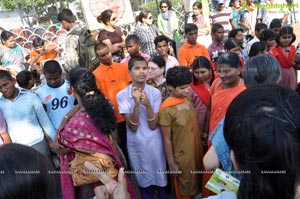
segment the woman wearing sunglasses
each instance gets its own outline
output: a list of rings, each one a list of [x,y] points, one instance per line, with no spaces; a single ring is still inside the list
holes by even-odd
[[[155,48],[154,42],[153,42],[156,36],[158,36],[158,31],[156,27],[152,24],[153,22],[153,18],[152,14],[148,11],[141,11],[137,18],[137,23],[136,28],[134,34],[136,34],[138,37],[140,41],[140,51],[146,54],[153,56],[157,54]]]
[[[119,62],[125,57],[124,54],[123,48],[125,47],[125,36],[120,27],[116,26],[117,20],[117,18],[115,14],[112,10],[109,9],[104,11],[97,17],[97,19],[99,23],[103,23],[105,25],[103,29],[99,32],[98,38],[98,42],[107,44],[107,45],[112,53],[113,59],[115,62]]]
[[[160,33],[161,34],[165,36],[171,41],[172,41],[171,44],[174,50],[174,54],[176,57],[176,46],[175,42],[176,42],[180,41],[182,37],[179,33],[178,30],[179,30],[178,21],[178,17],[177,17],[175,12],[171,10],[172,6],[172,5],[171,1],[167,0],[163,0],[160,2],[160,6],[161,12],[158,16],[157,19],[157,23],[158,29]]]

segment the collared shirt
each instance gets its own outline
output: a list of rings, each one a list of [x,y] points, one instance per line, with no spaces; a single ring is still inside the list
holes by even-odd
[[[211,45],[208,47],[208,51],[211,58],[211,60],[213,60],[218,57],[218,53],[221,52],[225,52],[224,49],[224,42],[219,43],[214,41],[213,41]]]
[[[140,56],[141,56],[145,58],[147,62],[149,61],[151,57],[150,56],[150,55],[144,53],[140,51],[139,50]],[[124,58],[121,62],[122,63],[128,64],[128,63],[131,58],[131,57],[129,54],[128,56]]]
[[[48,116],[45,111],[41,102],[36,94],[31,93],[24,91],[19,90],[17,97],[11,101],[7,99],[3,96],[0,97],[0,108],[2,111],[7,124],[9,134],[13,143],[17,143],[29,146],[31,146],[43,140],[44,136],[43,131],[48,134],[51,139],[54,139],[56,133],[54,128]]]
[[[100,66],[93,71],[96,81],[98,87],[101,91],[109,100],[114,107],[115,117],[116,115],[117,121],[117,122],[121,122],[125,120],[123,116],[119,114],[116,98],[117,93],[123,89],[128,85],[131,80],[131,78],[128,73],[128,67],[126,64],[122,63],[118,63],[112,62],[112,66],[103,65],[105,64],[100,63]]]
[[[195,58],[196,58],[199,56],[203,56],[210,60],[210,57],[208,51],[205,46],[198,43],[197,43],[194,45],[188,44],[190,43],[185,42],[178,52],[178,58],[180,66],[186,66],[191,67],[192,64]]]
[[[65,58],[67,66],[68,71],[70,71],[72,68],[79,67],[79,59],[78,54],[76,48],[77,50],[79,36],[74,34],[70,34],[72,31],[77,30],[75,31],[79,30],[80,32],[81,28],[77,25],[76,25],[70,29],[66,37],[65,46]]]
[[[136,132],[132,132],[130,128],[126,124],[127,136],[127,145],[130,163],[130,164],[134,170],[147,171],[142,173],[136,173],[135,176],[139,186],[142,187],[147,187],[151,185],[162,186],[167,186],[167,178],[166,173],[157,171],[166,169],[166,161],[163,146],[162,137],[159,126],[152,130],[149,127],[147,119],[147,114],[146,107],[140,103],[139,108],[139,124]],[[131,84],[117,94],[117,100],[120,114],[132,114],[134,107],[135,102],[133,97],[131,94],[132,88],[132,84]],[[151,86],[146,84],[144,88],[144,92],[146,92],[149,101],[153,110],[153,113],[158,113],[161,103],[162,99],[161,94],[159,90]]]
[[[175,66],[179,66],[179,62],[178,61],[175,57],[168,55],[168,60],[166,62],[166,73],[168,70],[169,69]]]

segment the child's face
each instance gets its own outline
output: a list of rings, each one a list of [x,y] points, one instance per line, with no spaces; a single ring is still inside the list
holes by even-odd
[[[131,56],[133,56],[139,53],[139,46],[140,48],[139,44],[133,41],[128,41],[130,42],[126,42],[126,48],[128,52]]]
[[[276,43],[275,38],[269,38],[271,39],[267,39],[266,42],[267,47],[269,48],[273,47]]]
[[[40,54],[41,53],[45,50],[45,48],[42,44],[42,46],[39,46],[35,47],[36,52]]]
[[[237,46],[233,48],[228,51],[238,54],[241,52],[241,47],[239,46]]]
[[[236,34],[235,39],[236,39],[240,42],[238,43],[243,43],[244,41],[244,36],[242,31],[240,31]]]
[[[162,42],[158,42],[156,48],[157,51],[160,56],[162,56],[167,55],[168,51],[168,43],[165,41],[160,41]]]
[[[194,76],[200,83],[204,83],[210,80],[211,74],[211,70],[208,69],[204,67],[200,67],[196,69],[193,72]]]
[[[282,47],[286,47],[290,46],[290,44],[292,40],[292,34],[284,34],[280,36],[279,41],[279,42]]]
[[[281,28],[282,27],[275,27],[271,29],[273,31],[278,35]]]
[[[219,28],[214,34],[214,39],[218,42],[222,42],[224,38],[224,29],[223,28]]]
[[[195,43],[196,45],[198,35],[198,31],[197,30],[193,30],[191,31],[186,33],[187,42],[190,44],[194,45]]]
[[[172,97],[181,98],[187,97],[189,94],[190,86],[189,84],[185,84],[185,85],[178,86],[175,88],[172,86],[168,85],[168,88],[170,92]]]
[[[63,75],[59,72],[58,72],[54,74],[52,74],[44,72],[45,78],[48,86],[53,87],[51,88],[56,88],[60,86],[62,82],[61,75]]]
[[[201,14],[201,8],[200,10],[197,6],[193,6],[193,14],[197,16]]]
[[[132,79],[133,84],[134,83],[144,83],[146,80],[148,72],[148,69],[147,62],[143,61],[135,61],[133,66],[129,72],[130,75]]]

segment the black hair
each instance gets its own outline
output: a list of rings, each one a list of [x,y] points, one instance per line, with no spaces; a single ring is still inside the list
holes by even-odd
[[[227,110],[224,123],[224,134],[225,140],[230,148],[234,153],[235,159],[241,171],[248,171],[249,174],[243,175],[239,188],[237,196],[238,199],[278,198],[295,198],[296,188],[299,182],[300,156],[299,158],[300,148],[300,96],[294,91],[288,88],[274,84],[272,85],[258,85],[245,90],[234,99]]]
[[[277,18],[276,18],[272,20],[270,24],[270,29],[277,28],[281,28],[282,26],[282,20]]]
[[[236,29],[233,29],[229,32],[228,37],[231,38],[235,38],[238,33],[239,32],[243,32],[243,29],[239,28],[234,28]]]
[[[172,2],[168,0],[162,0],[161,2],[160,0],[159,6],[160,8],[163,3],[167,4],[168,8],[168,10],[171,10],[172,6]]]
[[[31,80],[33,80],[33,76],[31,72],[26,70],[22,70],[24,71],[20,71],[16,76],[16,80],[18,84],[21,88],[28,89],[30,79]]]
[[[54,60],[49,60],[45,62],[43,68],[44,73],[54,74],[57,73],[62,73],[62,69],[60,63],[58,61]]]
[[[266,50],[266,46],[265,43],[261,42],[256,42],[254,43],[253,43],[251,47],[248,55],[249,57],[253,57],[258,55]]]
[[[276,34],[273,30],[269,29],[265,29],[262,33],[261,36],[261,40],[264,41],[265,41],[272,38],[276,39]]]
[[[69,78],[70,84],[74,89],[79,96],[81,100],[83,106],[88,114],[91,118],[95,124],[97,126],[105,133],[109,133],[115,128],[116,124],[116,118],[112,106],[102,93],[97,87],[95,78],[91,71],[85,68],[78,67],[71,70],[69,74]]]
[[[198,1],[194,2],[196,3],[193,3],[192,7],[196,6],[198,9],[202,9],[202,3]]]
[[[210,62],[207,58],[203,56],[198,56],[200,57],[195,58],[192,64],[192,68],[193,84],[196,85],[197,85],[198,81],[194,75],[194,71],[199,68],[205,68],[212,72],[212,77],[210,81],[210,86],[214,80],[213,69]]]
[[[166,68],[166,63],[164,59],[160,56],[153,56],[148,62],[148,63],[151,62],[155,63],[159,68],[163,68],[164,66],[164,71],[163,76],[165,76]]]
[[[163,42],[161,41],[166,41],[167,45],[169,41],[169,40],[166,36],[162,35],[160,35],[156,37],[155,36],[154,43],[157,48],[158,43]]]
[[[137,20],[142,23],[144,18],[148,18],[146,17],[150,14],[148,13],[152,13],[150,12],[145,10],[141,10],[143,11],[140,11],[139,15],[137,16]]]
[[[1,40],[2,44],[3,42],[8,40],[11,36],[15,36],[14,35],[12,32],[4,30],[4,31],[1,32]]]
[[[229,37],[231,38],[227,38],[229,39],[225,41],[224,45],[224,49],[228,51],[238,46],[240,47],[240,43],[235,38]]]
[[[221,24],[217,23],[214,23],[211,28],[211,32],[214,33],[215,33],[219,30],[218,29],[222,28],[223,30],[224,28]]]
[[[11,75],[8,71],[4,70],[0,70],[0,79],[4,78],[5,77],[10,81],[14,80],[13,79]]]
[[[113,11],[110,9],[106,9],[108,10],[104,10],[98,17],[97,15],[97,21],[100,23],[104,23],[102,24],[108,25],[106,24],[110,21],[111,15],[112,17]]]
[[[267,29],[268,28],[266,24],[262,23],[257,23],[255,26],[255,31],[259,31],[263,29]]]
[[[168,69],[166,77],[166,83],[174,88],[176,88],[176,87],[188,84],[190,84],[192,80],[192,75],[188,68],[183,66],[176,66],[169,69]]]
[[[185,26],[184,31],[185,29],[185,34],[186,34],[194,30],[198,30],[198,29],[197,25],[196,25],[192,23],[187,23]]]
[[[135,34],[131,34],[127,36],[125,40],[125,44],[126,43],[133,41],[135,43],[140,44],[140,41],[137,35]]]
[[[144,61],[148,66],[148,62],[146,61],[144,57],[140,56],[137,56],[133,57],[129,60],[128,65],[128,69],[130,72],[133,67],[135,62],[138,61]]]
[[[293,45],[291,44],[296,40],[296,36],[293,31],[293,27],[289,26],[285,26],[281,28],[279,32],[279,35],[277,35],[276,42],[278,46],[280,43],[280,37],[285,34],[290,34],[292,35],[292,39],[289,45]]]
[[[32,42],[33,47],[35,48],[40,46],[44,46],[44,40],[43,39],[39,37],[35,37],[33,41]]]
[[[201,10],[201,15],[203,13],[202,10],[202,3],[198,1],[194,2],[196,3],[193,3],[192,7],[196,7],[195,6],[200,10]],[[196,20],[196,15],[193,14],[192,17],[193,20]]]
[[[108,45],[104,43],[101,42],[100,44],[99,42],[97,43],[96,44],[94,48],[95,54],[97,50],[101,50],[105,48],[108,48],[109,49]]]
[[[63,20],[69,23],[74,23],[76,20],[76,16],[74,15],[70,9],[64,8],[58,15],[57,20],[58,18],[58,21],[62,22]]]
[[[223,64],[227,64],[231,67],[234,68],[238,69],[236,68],[241,68],[241,64],[240,59],[238,55],[238,54],[231,52],[225,52],[221,54],[218,59],[216,63],[216,65]]]
[[[0,191],[0,199],[18,199],[20,198],[25,199],[46,199],[61,198],[59,178],[59,174],[55,174],[52,164],[40,153],[31,147],[14,143],[6,144],[0,147],[0,170],[4,173],[1,173],[0,184],[1,182]]]

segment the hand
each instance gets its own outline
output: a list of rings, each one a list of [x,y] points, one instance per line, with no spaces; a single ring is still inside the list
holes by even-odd
[[[182,173],[180,172],[178,164],[174,163],[173,164],[169,164],[169,169],[171,172],[175,172],[170,174],[175,175],[176,175],[176,176]]]
[[[141,93],[142,95],[141,89],[136,87],[134,87],[133,86],[132,91],[131,93],[134,99],[135,103],[140,103]]]
[[[104,172],[99,171],[99,168],[95,167],[92,163],[88,162],[83,163],[87,169],[93,172],[93,174],[99,178],[99,179],[104,185],[96,187],[95,189],[96,199],[110,198],[111,197],[114,199],[130,199],[129,192],[128,194],[125,176],[124,172],[124,168],[120,168],[118,175],[118,182],[113,179],[108,175]]]
[[[149,100],[145,91],[142,91],[140,97],[140,103],[146,106],[149,106],[150,104]]]
[[[74,116],[80,109],[81,108],[78,104],[74,106],[74,107],[65,115],[70,118]]]

